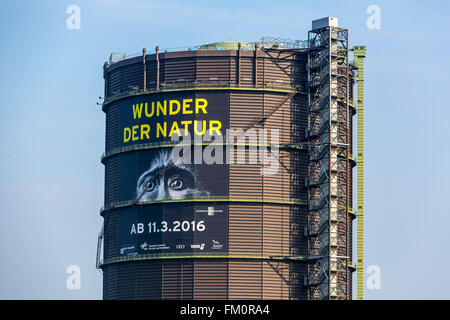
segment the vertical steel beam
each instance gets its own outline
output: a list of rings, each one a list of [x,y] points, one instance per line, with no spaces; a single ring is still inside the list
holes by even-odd
[[[354,54],[354,62],[357,69],[357,267],[357,300],[363,300],[364,292],[364,59],[366,56],[366,46],[356,46],[353,48]]]
[[[347,31],[346,42],[346,141],[347,145],[346,156],[346,196],[346,248],[347,256],[350,257],[352,256],[350,251],[349,234],[352,231],[350,225],[349,216],[350,206],[351,208],[350,199],[350,195],[351,191],[350,188],[351,169],[349,157],[351,152],[350,147],[351,143],[350,138],[350,120],[349,101],[350,97],[349,86],[350,77],[349,60],[349,37]],[[349,281],[349,264],[350,260],[348,258],[346,261],[346,299],[351,300],[352,298],[350,294],[350,285],[351,281]]]
[[[237,55],[236,68],[236,83],[238,87],[240,85],[240,81],[241,65],[240,57],[241,51],[241,43],[238,43]]]
[[[156,90],[159,90],[160,72],[159,55],[159,46],[156,46],[155,50],[156,52],[155,56],[156,58]]]
[[[255,44],[254,57],[254,72],[253,83],[255,87],[257,86],[258,82],[258,77],[257,72],[258,74],[258,68],[257,64],[258,64],[257,56],[259,48],[258,44]]]
[[[146,84],[147,80],[146,73],[146,48],[143,48],[143,76],[144,74],[143,83],[143,90],[146,91]]]
[[[331,66],[332,60],[331,53],[333,44],[331,39],[332,27],[327,27],[328,33],[327,45],[328,53],[328,77],[327,84],[329,88],[328,97],[328,125],[328,254],[328,286],[327,299],[330,300],[331,292],[331,271],[332,267],[331,262],[331,238],[332,240],[331,231],[331,222],[332,200],[332,173],[331,169],[332,163],[332,126],[331,105],[332,101],[331,96],[332,89],[331,72],[332,74]]]
[[[105,80],[105,85],[104,96],[103,96],[106,100],[106,98],[109,94],[109,82],[107,69],[108,67],[109,66],[107,62],[104,62],[103,69],[103,77]]]

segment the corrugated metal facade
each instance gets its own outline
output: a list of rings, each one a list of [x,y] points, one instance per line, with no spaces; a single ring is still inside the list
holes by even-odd
[[[304,185],[309,163],[307,148],[297,147],[305,141],[305,131],[307,124],[307,53],[303,51],[196,50],[179,52],[160,53],[158,62],[155,54],[145,56],[146,64],[142,64],[142,57],[131,58],[108,66],[105,71],[106,150],[103,160],[105,167],[105,208],[118,201],[119,161],[121,154],[118,150],[119,111],[114,97],[135,90],[142,90],[145,81],[147,90],[155,90],[159,83],[159,93],[176,88],[192,92],[197,85],[208,86],[212,92],[215,86],[228,95],[230,128],[246,128],[254,119],[261,118],[276,107],[294,89],[297,93],[268,117],[265,122],[253,128],[280,129],[279,169],[277,175],[261,176],[261,164],[229,164],[228,198],[247,198],[261,201],[225,203],[229,208],[228,247],[230,258],[174,259],[160,259],[107,263],[103,265],[105,299],[308,299],[307,288],[304,280],[307,275],[307,261],[279,257],[308,256],[308,243],[304,234],[308,222],[307,191]],[[105,220],[104,235],[104,261],[114,258],[118,251],[117,238],[117,224],[120,208],[102,211]],[[246,255],[266,257],[271,256],[278,259],[248,259]],[[351,254],[351,248],[342,255]],[[159,79],[155,76],[159,67]]]

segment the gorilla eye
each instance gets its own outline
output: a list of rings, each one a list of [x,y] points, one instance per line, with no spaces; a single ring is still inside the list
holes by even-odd
[[[169,179],[168,183],[168,187],[174,190],[181,190],[185,188],[184,185],[183,181],[181,177],[176,177]]]
[[[145,181],[144,187],[147,192],[151,192],[155,190],[158,184],[157,181],[157,179],[153,178],[151,179],[149,179],[146,183]]]

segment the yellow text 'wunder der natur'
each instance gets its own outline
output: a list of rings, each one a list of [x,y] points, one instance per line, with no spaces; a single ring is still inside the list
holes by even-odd
[[[217,120],[184,120],[182,121],[169,121],[155,122],[153,129],[150,124],[139,124],[128,127],[124,127],[123,136],[123,142],[126,143],[131,141],[148,140],[152,137],[157,138],[171,137],[175,135],[181,136],[183,130],[183,135],[188,135],[188,132],[193,132],[195,135],[202,136],[208,133],[210,136],[217,135],[222,135],[221,131],[222,125],[221,121]],[[196,99],[166,100],[133,104],[132,106],[133,112],[133,119],[137,120],[156,117],[163,117],[167,120],[167,116],[192,115],[195,114],[207,114],[208,101],[203,98],[194,98]]]

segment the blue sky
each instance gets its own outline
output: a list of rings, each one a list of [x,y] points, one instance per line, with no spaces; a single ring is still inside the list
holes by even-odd
[[[266,35],[305,40],[312,20],[327,16],[338,16],[340,25],[350,29],[350,45],[367,45],[366,74],[366,246],[366,265],[378,265],[381,269],[381,290],[366,290],[366,299],[449,298],[450,279],[447,275],[450,265],[450,258],[447,246],[450,211],[444,201],[449,195],[450,146],[447,142],[450,110],[447,104],[450,40],[450,28],[446,14],[450,11],[450,3],[446,1],[256,1],[140,1],[136,0],[44,1],[4,0],[0,6],[1,71],[0,76],[0,226],[0,299],[101,299],[101,274],[95,267],[96,240],[102,221],[98,211],[102,205],[104,172],[100,160],[104,147],[104,115],[96,103],[98,96],[103,96],[102,66],[112,52],[136,53],[159,44],[161,48],[188,47],[220,40],[254,41]],[[66,267],[73,264],[81,266],[81,290],[67,290],[66,285]],[[81,8],[81,30],[66,29],[67,8],[72,3]],[[381,8],[381,30],[368,30],[366,8],[373,4]]]

